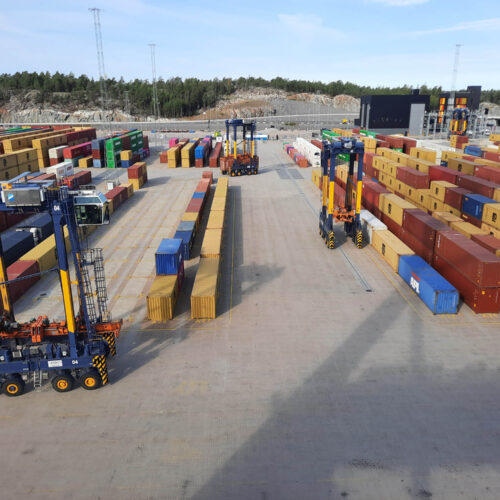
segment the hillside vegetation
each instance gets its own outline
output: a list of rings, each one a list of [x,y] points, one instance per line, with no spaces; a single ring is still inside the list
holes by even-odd
[[[167,80],[159,79],[158,84],[158,91],[161,115],[168,118],[176,118],[196,115],[206,109],[215,107],[220,100],[239,91],[255,88],[275,89],[293,93],[316,93],[331,97],[342,95],[357,97],[367,94],[410,94],[411,87],[407,85],[393,88],[360,86],[349,82],[335,81],[328,83],[300,80],[291,80],[278,77],[269,80],[251,77],[234,79],[228,78],[205,80],[194,78],[183,79],[176,77]],[[69,112],[79,109],[102,109],[100,95],[100,81],[81,75],[41,72],[19,72],[14,74],[0,74],[0,107],[13,111],[13,105],[18,112],[25,106],[51,107]],[[108,99],[105,109],[120,109],[126,111],[126,94],[128,97],[130,115],[137,117],[150,115],[152,111],[152,84],[147,80],[126,81],[122,79],[107,79],[106,84]],[[422,85],[420,92],[431,96],[431,108],[437,108],[439,95],[442,91],[441,87],[429,88]],[[500,105],[500,90],[488,90],[482,92],[482,100]]]

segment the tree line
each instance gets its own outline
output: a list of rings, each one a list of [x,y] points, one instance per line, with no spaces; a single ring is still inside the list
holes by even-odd
[[[256,77],[225,78],[208,80],[175,77],[165,80],[160,78],[157,83],[160,110],[162,117],[177,118],[190,116],[216,104],[218,100],[239,90],[260,87],[298,93],[319,93],[334,97],[341,94],[345,94],[355,97],[373,94],[410,94],[412,87],[407,85],[396,87],[380,87],[361,86],[350,82],[334,81],[327,83],[315,81],[288,79],[277,77],[270,80]],[[14,96],[23,97],[27,92],[35,90],[34,101],[39,104],[82,107],[101,106],[100,82],[84,75],[80,75],[43,72],[18,72],[14,74],[0,74],[0,105],[4,105]],[[152,113],[152,84],[147,80],[136,79],[131,81],[112,78],[105,80],[108,98],[107,107],[124,109],[129,102],[131,115],[144,116]],[[420,87],[421,94],[431,95],[431,109],[437,109],[439,96],[442,92],[441,86],[429,87],[424,85]],[[500,104],[500,90],[484,90],[480,100]]]

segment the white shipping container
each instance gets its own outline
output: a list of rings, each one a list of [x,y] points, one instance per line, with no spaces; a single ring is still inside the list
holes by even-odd
[[[293,144],[294,148],[307,159],[307,160],[312,167],[321,167],[321,150],[305,139],[300,137],[299,136]]]
[[[45,173],[52,173],[56,175],[57,180],[59,180],[74,174],[74,170],[73,165],[71,161],[64,161],[53,166],[45,168]]]
[[[59,146],[52,148],[51,147],[48,151],[49,155],[49,158],[58,159],[63,159],[63,150],[69,147],[66,145],[61,145],[63,146]]]
[[[367,210],[360,210],[360,218],[362,226],[363,236],[364,241],[366,241],[372,245],[373,231],[378,230],[388,230],[387,226]]]

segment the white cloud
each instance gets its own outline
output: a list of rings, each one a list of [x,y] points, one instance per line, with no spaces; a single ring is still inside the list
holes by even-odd
[[[492,18],[488,19],[473,21],[465,21],[449,27],[438,28],[434,29],[412,32],[411,34],[421,35],[443,33],[449,32],[464,31],[471,31],[496,30],[500,29],[500,18]]]
[[[383,4],[387,6],[403,7],[407,6],[421,4],[426,3],[430,0],[365,0],[369,3],[378,3]]]
[[[339,31],[324,25],[321,17],[315,14],[304,14],[278,14],[278,18],[281,25],[293,33],[293,35],[300,37],[305,37],[311,40],[326,36],[338,39],[345,36]]]

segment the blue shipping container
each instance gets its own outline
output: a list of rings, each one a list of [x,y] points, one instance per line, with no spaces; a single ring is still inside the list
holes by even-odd
[[[467,194],[469,195],[464,195],[462,203],[462,212],[472,216],[482,221],[482,216],[483,212],[484,204],[493,203],[498,203],[494,200],[486,197],[482,195],[476,194]]]
[[[22,231],[14,231],[10,230],[1,234],[1,241],[5,266],[6,268],[15,262],[21,257],[35,246],[33,236],[30,232]]]
[[[162,240],[155,254],[156,266],[156,275],[177,275],[181,264],[183,260],[182,253],[182,248],[183,239],[168,238]]]
[[[455,288],[435,270],[421,258],[415,255],[401,255],[399,259],[399,264],[398,273],[407,283],[434,314],[457,314],[459,299],[459,293]]]
[[[207,193],[201,192],[195,192],[192,197],[193,198],[197,198],[201,199],[205,198],[205,194]]]
[[[181,221],[178,226],[177,229],[177,231],[193,231],[194,234],[195,228],[195,221]]]
[[[464,153],[469,155],[481,157],[482,154],[481,147],[472,145],[465,146]]]
[[[15,230],[24,230],[29,232],[33,229],[38,229],[38,242],[42,241],[48,237],[53,234],[53,223],[51,215],[47,213],[42,213],[38,214],[35,214],[22,221],[15,226]]]
[[[96,168],[102,168],[102,164],[101,160],[95,159],[93,159],[93,167]]]
[[[191,250],[194,238],[194,230],[188,231],[181,231],[177,230],[174,236],[175,239],[182,239],[182,253],[184,260],[190,260],[190,250]]]

